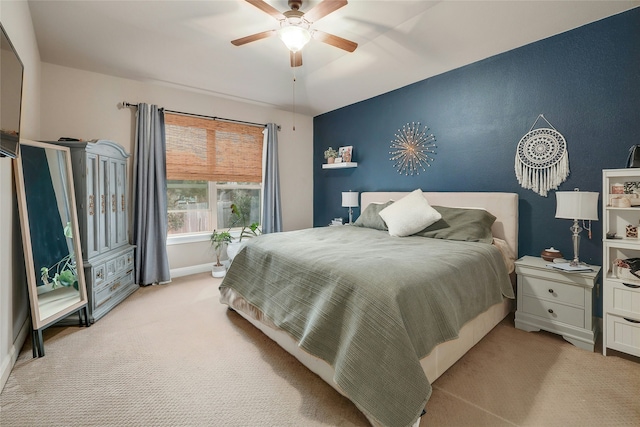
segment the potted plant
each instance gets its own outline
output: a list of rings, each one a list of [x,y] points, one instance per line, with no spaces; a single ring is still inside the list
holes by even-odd
[[[213,266],[212,271],[212,277],[224,277],[226,273],[226,267],[220,261],[221,254],[226,245],[232,241],[231,234],[227,231],[223,231],[219,232],[215,229],[210,238],[212,246],[214,247],[216,258],[216,262]]]
[[[331,147],[330,147],[324,152],[324,156],[326,160],[327,158],[327,163],[334,163],[336,157],[338,157],[338,152],[334,149]]]
[[[242,240],[248,238],[255,237],[261,234],[260,226],[258,222],[249,223],[250,219],[250,203],[251,201],[249,197],[243,196],[245,197],[239,197],[236,202],[231,205],[231,211],[234,218],[232,223],[232,227],[239,225],[241,226],[241,230],[238,239],[228,244],[227,249],[227,254],[231,262],[235,256],[240,250],[242,246]]]

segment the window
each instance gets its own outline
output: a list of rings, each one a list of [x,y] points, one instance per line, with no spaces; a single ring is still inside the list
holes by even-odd
[[[168,230],[169,236],[203,233],[209,234],[215,229],[239,228],[260,221],[261,208],[263,128],[251,125],[232,123],[204,118],[165,113],[167,172]],[[246,214],[246,224],[241,223],[231,211],[231,204],[237,204]]]

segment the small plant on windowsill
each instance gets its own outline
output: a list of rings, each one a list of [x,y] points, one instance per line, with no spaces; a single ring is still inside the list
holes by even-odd
[[[216,262],[212,269],[212,277],[224,277],[226,273],[226,268],[220,261],[221,254],[226,245],[232,241],[231,234],[227,231],[220,231],[214,230],[210,237],[211,243],[214,248],[215,253],[216,257]]]
[[[337,158],[338,156],[338,152],[334,149],[331,147],[330,147],[324,152],[324,156],[327,161],[327,163],[334,163],[336,157]]]

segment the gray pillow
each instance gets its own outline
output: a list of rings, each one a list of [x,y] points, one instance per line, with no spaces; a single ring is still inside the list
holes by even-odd
[[[491,228],[496,219],[496,217],[484,209],[462,208],[457,208],[437,206],[431,206],[442,214],[442,219],[427,227],[414,235],[419,236],[452,240],[481,242],[491,244],[493,239]]]
[[[393,201],[391,200],[385,203],[370,203],[354,223],[353,225],[363,227],[387,231],[388,229],[387,225],[379,214],[380,211],[393,203]]]

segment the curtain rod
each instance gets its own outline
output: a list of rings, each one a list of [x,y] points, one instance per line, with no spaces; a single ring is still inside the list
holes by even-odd
[[[265,127],[268,125],[257,123],[237,120],[205,115],[177,111],[162,108],[164,111],[170,113],[188,116],[195,117],[203,118],[220,121],[243,124],[260,127]],[[122,102],[122,107],[133,107],[137,108],[139,106],[136,103]],[[282,128],[277,124],[277,131]]]

